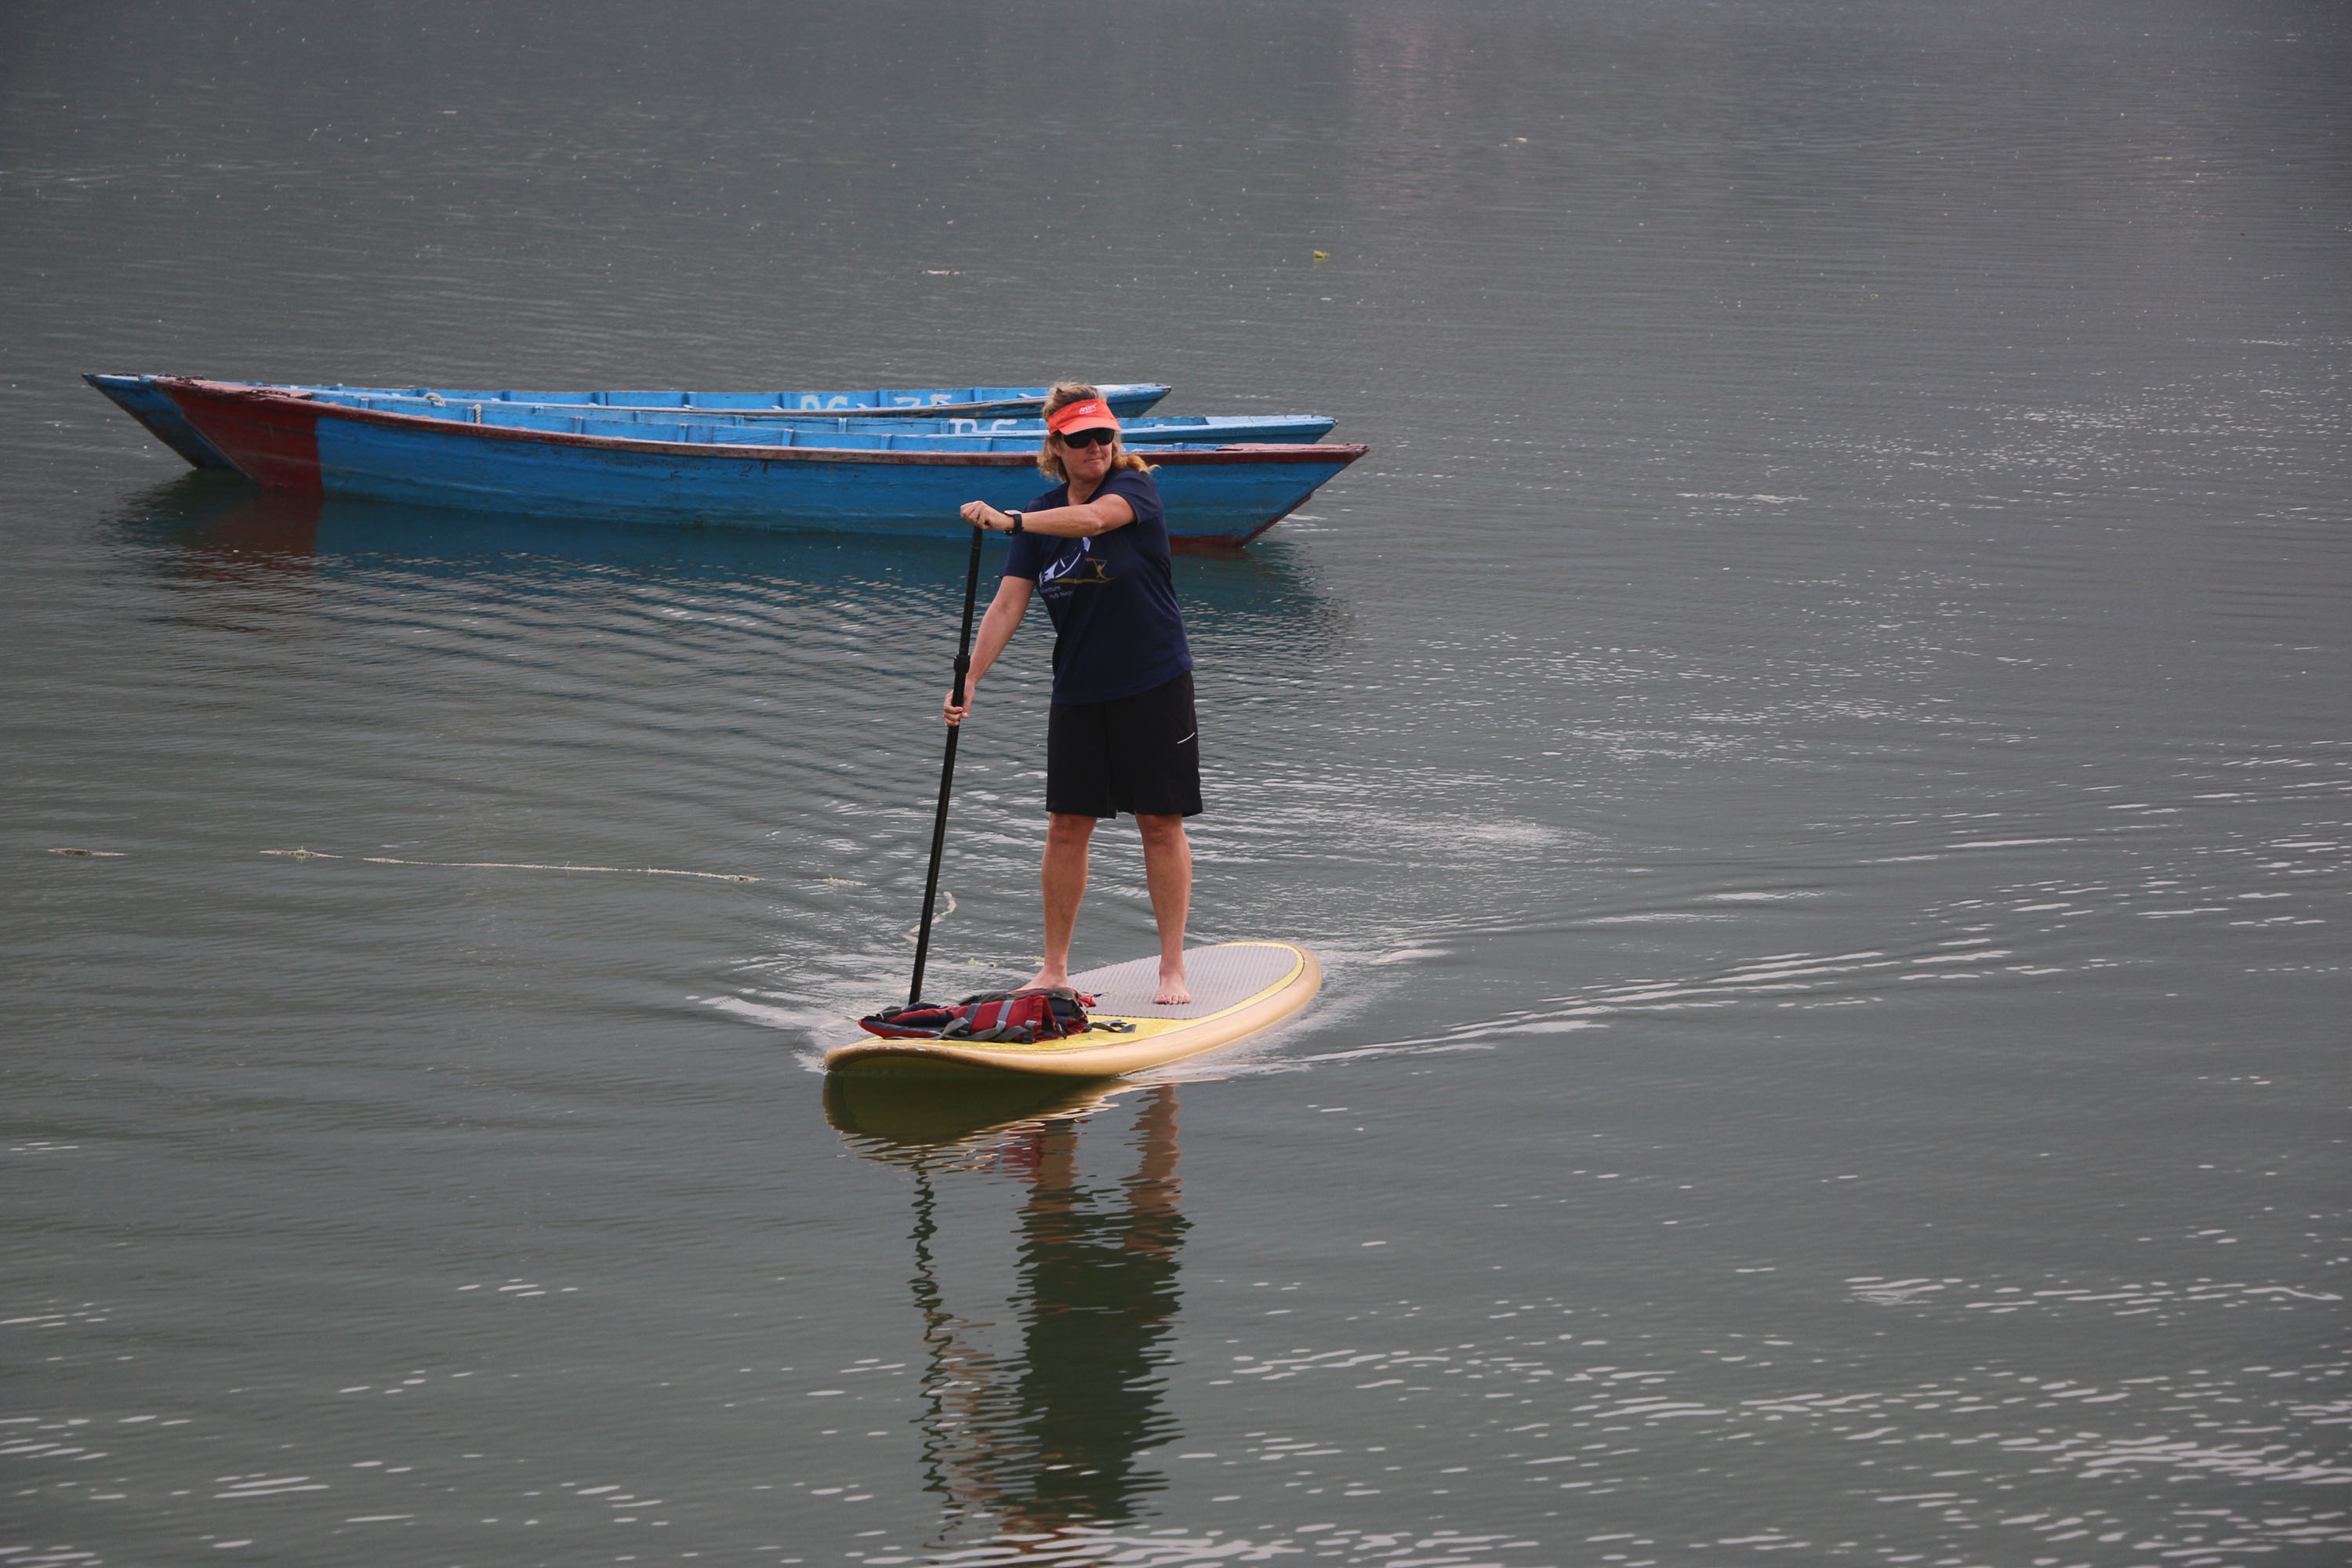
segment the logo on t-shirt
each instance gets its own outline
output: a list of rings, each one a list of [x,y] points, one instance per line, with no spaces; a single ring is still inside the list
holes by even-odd
[[[1066,592],[1080,586],[1104,584],[1114,581],[1108,573],[1107,563],[1091,550],[1091,540],[1072,541],[1076,549],[1066,547],[1052,561],[1041,568],[1037,580],[1041,591],[1059,590]]]

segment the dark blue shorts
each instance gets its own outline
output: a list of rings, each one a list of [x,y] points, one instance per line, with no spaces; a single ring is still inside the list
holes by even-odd
[[[1189,670],[1163,685],[1134,696],[1102,703],[1050,705],[1046,802],[1048,812],[1101,818],[1119,814],[1193,816],[1202,812],[1192,677]]]

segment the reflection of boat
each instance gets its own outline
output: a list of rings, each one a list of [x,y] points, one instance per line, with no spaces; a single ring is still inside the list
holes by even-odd
[[[275,549],[290,561],[303,555],[372,560],[432,579],[462,579],[476,584],[568,576],[621,567],[661,580],[803,583],[869,607],[943,584],[961,584],[966,542],[723,528],[683,529],[660,524],[513,517],[262,491],[232,474],[185,472],[131,497],[109,526],[144,557],[166,571],[226,558],[247,548]],[[1346,608],[1319,587],[1309,553],[1274,542],[1213,559],[1187,555],[1175,570],[1196,649],[1277,638],[1292,653],[1320,654],[1350,632]],[[1001,562],[1002,536],[990,536],[989,561]]]
[[[185,421],[248,478],[268,488],[545,516],[961,537],[966,529],[956,508],[976,497],[1020,506],[1038,487],[1034,448],[997,452],[944,437],[856,437],[887,447],[802,447],[790,431],[707,426],[662,430],[667,439],[503,426],[351,407],[286,391],[154,377]],[[1368,449],[1359,445],[1239,445],[1151,448],[1171,536],[1240,545],[1271,527]]]
[[[182,564],[194,569],[268,560],[301,561],[314,554],[322,509],[320,498],[260,490],[229,475],[199,471],[184,473],[130,498],[116,522],[174,547]]]
[[[670,391],[516,392],[427,388],[328,388],[296,386],[289,390],[372,393],[465,403],[542,403],[615,409],[701,410],[733,414],[778,416],[855,412],[868,417],[915,416],[927,418],[1015,416],[1040,408],[1048,389],[1042,387],[982,387],[734,394]],[[189,426],[154,376],[90,373],[83,378],[194,466],[233,469],[236,465]],[[1171,389],[1161,384],[1105,384],[1101,389],[1115,414],[1141,415]]]
[[[1177,1097],[1172,1084],[1147,1089],[1135,1121],[1139,1170],[1123,1183],[1087,1186],[1076,1165],[1082,1122],[1068,1113],[1029,1119],[994,1168],[1019,1176],[1029,1187],[1017,1232],[1019,1346],[992,1344],[987,1323],[951,1311],[932,1247],[939,1232],[938,1161],[900,1146],[876,1155],[914,1167],[916,1184],[913,1293],[926,1339],[924,1444],[926,1486],[941,1499],[943,1537],[984,1535],[1003,1542],[1076,1527],[1118,1524],[1137,1517],[1143,1498],[1165,1482],[1139,1468],[1138,1455],[1180,1435],[1162,1402],[1167,1341],[1179,1303],[1178,1249],[1188,1226],[1179,1208]]]
[[[107,525],[110,532],[167,579],[258,588],[310,583],[313,574],[322,509],[320,498],[258,490],[232,475],[190,470],[129,498]],[[182,613],[206,624],[249,631],[272,624],[272,614],[309,601],[266,594],[205,597],[188,602]]]

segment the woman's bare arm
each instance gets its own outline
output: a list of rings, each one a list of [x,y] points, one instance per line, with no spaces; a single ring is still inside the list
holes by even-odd
[[[1023,513],[1024,531],[1066,538],[1092,538],[1134,522],[1134,509],[1125,497],[1115,493],[1098,496],[1085,504]],[[999,531],[1011,528],[1010,515],[982,501],[971,501],[960,509],[966,521]]]
[[[950,726],[959,726],[968,715],[981,679],[997,659],[1024,616],[1035,586],[1028,578],[1003,576],[982,618],[965,685],[964,702],[958,707],[951,689],[942,704],[943,718]]]

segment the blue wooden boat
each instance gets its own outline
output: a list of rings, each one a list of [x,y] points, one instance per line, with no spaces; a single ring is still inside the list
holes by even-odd
[[[832,436],[887,435],[935,437],[954,440],[996,439],[1013,443],[992,449],[1037,448],[1046,431],[1042,419],[974,416],[939,419],[843,417],[802,415],[743,414],[497,401],[477,403],[339,390],[310,390],[310,396],[340,405],[425,416],[600,434],[660,437],[656,430],[687,426],[787,427],[800,433],[798,445],[837,445]],[[1328,434],[1337,421],[1326,416],[1154,416],[1121,419],[1122,432],[1128,446],[1179,444],[1313,443]]]
[[[427,417],[288,389],[160,377],[150,380],[192,432],[248,478],[271,489],[535,516],[800,528],[905,535],[959,536],[966,527],[955,509],[973,498],[1016,508],[1043,489],[1034,439],[872,432],[803,432],[784,422],[613,426],[594,408],[494,407],[492,399]],[[1138,447],[1155,466],[1172,537],[1236,546],[1260,535],[1368,449],[1359,444],[1228,444]]]
[[[367,388],[295,386],[287,390],[406,396],[466,404],[525,403],[593,406],[617,410],[698,411],[750,417],[810,415],[870,417],[1017,417],[1039,410],[1049,389],[1042,387],[982,387],[755,393],[747,394],[621,390],[582,392],[477,391],[435,388]],[[153,376],[89,373],[83,378],[195,467],[231,469],[236,466],[190,427]],[[1120,417],[1143,414],[1171,390],[1163,384],[1109,384],[1100,389]]]
[[[371,388],[300,384],[290,390],[367,393],[442,398],[451,402],[509,402],[750,415],[817,415],[926,417],[1018,416],[1041,409],[1049,387],[984,387],[831,392],[727,393],[620,390],[587,392],[467,391],[440,388]],[[1145,413],[1171,392],[1169,384],[1102,384],[1098,389],[1114,412],[1123,416]]]

